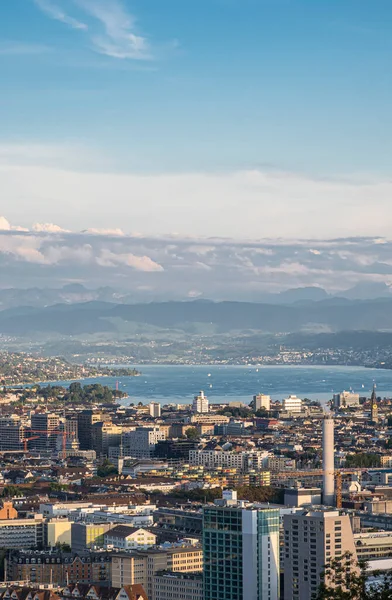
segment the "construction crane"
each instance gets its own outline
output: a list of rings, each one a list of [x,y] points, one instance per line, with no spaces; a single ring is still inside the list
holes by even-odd
[[[32,437],[24,439],[24,451],[27,452],[27,442],[34,440],[40,439],[42,435],[47,435],[48,437],[52,435],[62,435],[62,458],[65,459],[66,457],[66,444],[67,436],[75,436],[75,432],[68,432],[64,430],[33,430],[29,429],[30,433],[42,434],[37,436]]]

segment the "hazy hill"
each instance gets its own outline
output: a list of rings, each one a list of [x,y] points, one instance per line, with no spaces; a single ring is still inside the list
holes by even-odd
[[[345,330],[392,330],[392,300],[388,298],[368,301],[353,301],[332,298],[318,302],[311,302],[288,305],[279,305],[236,302],[207,302],[203,301],[183,302],[172,302],[126,305],[103,302],[91,302],[79,304],[62,304],[41,308],[21,307],[0,311],[0,334],[20,336],[43,333],[52,333],[64,335],[110,332],[113,336],[129,323],[138,324],[139,329],[155,327],[162,329],[196,333],[199,326],[202,333],[207,324],[211,332],[224,333],[252,330],[273,333],[292,333],[304,331],[326,331],[335,332]]]

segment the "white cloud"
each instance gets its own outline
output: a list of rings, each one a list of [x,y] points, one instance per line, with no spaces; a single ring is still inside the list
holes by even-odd
[[[60,233],[68,231],[55,224],[51,223],[34,223],[32,228],[35,232],[56,233]]]
[[[88,28],[87,24],[78,20],[64,12],[56,3],[51,0],[34,0],[35,4],[48,16],[53,19],[61,22],[77,30],[87,30]]]
[[[125,235],[123,231],[122,230],[118,228],[108,229],[103,229],[91,228],[86,230],[85,229],[82,233],[90,234],[94,235],[113,236],[123,236]]]
[[[84,31],[87,35],[92,49],[98,53],[114,58],[121,59],[146,60],[152,58],[152,50],[148,40],[137,32],[135,18],[129,14],[120,0],[73,0],[67,4],[68,10],[72,4],[73,8],[83,13],[83,21],[72,16],[63,10],[64,0],[34,0],[36,4],[46,15],[75,29]]]
[[[128,14],[124,6],[117,0],[112,0],[109,2],[106,0],[76,0],[77,4],[99,23],[103,30],[101,33],[95,34],[90,38],[96,51],[111,57],[123,59],[144,59],[151,58],[151,50],[146,38],[136,34],[135,29],[135,21],[134,17]]]
[[[155,262],[149,256],[139,256],[129,253],[115,253],[107,249],[103,249],[100,255],[96,260],[97,264],[104,267],[114,267],[117,265],[121,265],[131,267],[138,271],[151,272],[159,272],[164,270],[162,266]]]
[[[0,230],[4,231],[8,231],[11,230],[11,226],[9,222],[5,217],[1,216],[0,217]]]

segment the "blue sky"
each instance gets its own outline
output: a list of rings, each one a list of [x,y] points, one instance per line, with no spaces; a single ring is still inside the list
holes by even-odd
[[[386,0],[5,0],[0,3],[0,192],[3,199],[0,211],[8,221],[27,228],[34,219],[72,229],[106,226],[151,234],[178,232],[198,235],[318,237],[357,234],[386,234],[392,224],[389,207],[392,143],[391,101],[392,3]],[[110,188],[116,176],[114,187],[124,192],[114,214],[106,208],[111,201]],[[137,204],[149,194],[153,197],[149,220]],[[238,210],[248,211],[255,216],[237,227]],[[99,195],[94,214],[84,197]],[[212,220],[204,227],[203,211],[212,209]],[[369,216],[382,215],[380,232]],[[105,196],[98,176],[105,171]],[[339,211],[343,202],[345,222],[339,222]],[[96,174],[95,180],[86,181],[85,174]],[[222,194],[230,196],[225,206],[221,199]],[[361,216],[351,220],[350,209]],[[64,191],[70,189],[70,204]]]
[[[0,76],[2,81],[1,118],[1,137],[7,141],[32,141],[41,143],[82,142],[114,155],[119,167],[146,170],[219,169],[264,166],[329,174],[362,170],[384,172],[388,170],[392,144],[390,108],[391,98],[392,5],[389,0],[199,0],[122,0],[123,12],[135,21],[128,31],[145,39],[149,47],[147,56],[120,58],[109,56],[109,50],[95,47],[91,39],[105,28],[84,6],[83,0],[6,0],[0,4]],[[52,17],[56,11],[78,21],[89,29],[77,29]],[[107,18],[118,0],[103,0]]]

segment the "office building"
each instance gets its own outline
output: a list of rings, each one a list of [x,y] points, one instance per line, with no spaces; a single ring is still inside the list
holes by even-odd
[[[294,395],[289,395],[288,398],[283,399],[283,408],[284,412],[293,413],[291,414],[300,413],[302,410],[302,399],[301,399]]]
[[[109,448],[112,447],[118,447],[121,445],[123,429],[122,426],[112,424],[111,422],[104,422],[100,421],[92,424],[92,441],[91,439],[92,448],[96,453],[96,457],[103,457],[108,456]]]
[[[130,431],[123,434],[122,439],[123,453],[125,456],[139,458],[151,458],[154,454],[156,444],[160,441],[165,440],[167,436],[166,431],[162,430],[158,427],[137,427],[134,431]]]
[[[26,436],[25,429],[25,423],[18,415],[12,415],[8,417],[0,417],[0,451],[11,451],[13,450],[18,451],[23,450],[23,442]]]
[[[356,408],[360,406],[360,399],[359,394],[346,391],[342,391],[344,392],[338,393],[333,395],[333,401],[334,407],[338,409],[343,408]]]
[[[160,418],[161,416],[161,406],[159,403],[155,402],[151,402],[149,405],[149,413],[151,417],[156,418]]]
[[[36,413],[31,416],[31,428],[32,438],[29,443],[29,447],[39,450],[55,450],[57,446],[57,441],[59,434],[60,423],[59,416],[53,413],[44,412],[46,413]]]
[[[110,418],[97,411],[91,409],[87,409],[82,411],[77,415],[78,427],[78,434],[80,446],[80,450],[93,450],[92,443],[92,425],[101,421],[108,420]]]
[[[71,547],[71,530],[72,522],[67,519],[61,518],[56,518],[46,522],[44,528],[44,543],[45,547],[55,548],[57,544],[66,544]]]
[[[153,577],[153,595],[156,600],[171,600],[175,599],[182,600],[204,600],[204,594],[203,577],[202,573],[190,573],[174,572],[160,571]]]
[[[264,409],[264,410],[269,411],[270,407],[271,399],[269,395],[261,394],[257,394],[259,395],[254,395],[253,398],[254,410],[256,411]]]
[[[335,558],[342,556],[347,552],[351,553],[354,560],[358,559],[349,515],[340,514],[338,510],[331,510],[309,511],[305,510],[301,513],[284,515],[284,600],[311,600],[318,590],[325,565]]]
[[[34,515],[34,518],[21,519],[12,517],[11,519],[0,519],[0,548],[13,549],[30,549],[40,547],[42,547],[44,539],[44,520],[42,515]]]
[[[195,413],[208,413],[209,411],[209,403],[207,397],[205,396],[203,391],[200,391],[199,395],[195,396],[193,400],[192,407],[192,412]]]
[[[279,509],[258,508],[254,505],[237,502],[236,492],[223,492],[224,499],[212,505],[206,505],[203,510],[204,589],[204,600],[279,600]]]
[[[95,523],[73,522],[71,528],[71,546],[73,552],[82,552],[88,549],[100,548],[104,548],[104,536],[113,527],[113,523]]]
[[[154,454],[155,458],[162,458],[172,460],[182,460],[189,461],[189,454],[190,450],[195,450],[198,445],[198,441],[194,440],[183,439],[171,440],[160,440],[156,445]]]

